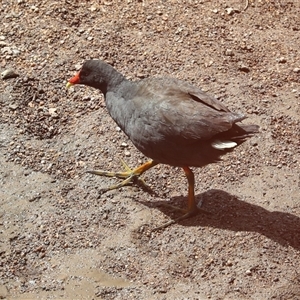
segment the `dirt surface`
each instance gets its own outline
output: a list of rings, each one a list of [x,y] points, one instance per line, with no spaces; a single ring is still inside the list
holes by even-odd
[[[11,69],[20,76],[0,81],[0,102],[1,108],[0,131],[0,299],[300,299],[300,33],[300,1],[275,0],[223,1],[162,1],[67,1],[1,0],[0,62],[1,70]],[[171,76],[188,81],[215,95],[232,110],[247,113],[246,122],[260,125],[260,133],[226,156],[222,162],[195,170],[197,200],[203,200],[203,209],[208,212],[175,224],[163,230],[152,232],[153,228],[179,215],[162,204],[186,205],[187,183],[182,170],[161,165],[147,172],[144,177],[155,193],[151,194],[134,185],[105,193],[101,189],[119,181],[84,173],[89,169],[122,170],[121,157],[133,168],[145,160],[107,114],[102,96],[97,90],[77,86],[67,91],[65,83],[80,67],[85,59],[100,58],[112,64],[121,72],[133,80],[151,76]]]

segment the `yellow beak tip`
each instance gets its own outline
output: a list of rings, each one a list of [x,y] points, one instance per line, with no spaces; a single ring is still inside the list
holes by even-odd
[[[66,87],[67,89],[71,87],[73,84],[69,82],[67,82]]]

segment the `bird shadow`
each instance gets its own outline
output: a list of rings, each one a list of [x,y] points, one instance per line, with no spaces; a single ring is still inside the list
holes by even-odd
[[[177,222],[184,226],[192,226],[211,227],[239,232],[237,231],[257,232],[284,246],[291,246],[296,249],[300,250],[300,218],[290,213],[277,211],[270,211],[260,206],[243,201],[238,199],[238,197],[221,190],[213,189],[196,195],[196,201],[203,200],[203,204],[201,208],[208,213],[201,212],[194,217]],[[172,219],[176,219],[179,215],[165,206],[166,201],[158,201],[154,203],[147,201],[139,201],[149,207],[156,207]],[[171,198],[171,205],[186,204],[186,198],[177,196]]]

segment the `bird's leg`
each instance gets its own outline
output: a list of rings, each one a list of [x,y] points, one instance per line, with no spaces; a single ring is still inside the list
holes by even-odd
[[[157,230],[168,227],[170,225],[181,220],[188,218],[197,214],[198,212],[198,207],[195,201],[195,197],[194,188],[195,182],[194,175],[192,171],[189,167],[183,167],[183,169],[187,178],[188,182],[188,208],[186,212],[181,216],[164,224],[153,229],[153,230]]]
[[[140,166],[132,170],[129,167],[123,160],[121,160],[123,165],[125,169],[125,171],[121,172],[111,172],[100,170],[92,170],[86,171],[89,173],[102,176],[111,177],[115,177],[119,178],[124,179],[123,181],[118,184],[109,187],[103,190],[106,191],[116,189],[124,186],[134,182],[134,181],[138,181],[142,186],[146,186],[147,187],[146,183],[141,179],[138,177],[141,175],[146,171],[157,164],[157,162],[153,161],[151,161],[147,162]]]
[[[183,167],[183,169],[188,180],[188,212],[189,216],[191,216],[197,213],[198,209],[195,200],[195,194],[194,190],[195,182],[194,175],[192,171],[189,167]]]

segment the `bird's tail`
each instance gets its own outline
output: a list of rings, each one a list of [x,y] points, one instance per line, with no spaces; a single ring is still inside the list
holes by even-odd
[[[211,145],[214,149],[221,150],[229,152],[234,148],[239,145],[246,141],[248,138],[252,136],[259,131],[259,126],[257,125],[240,125],[234,124],[231,129],[225,132],[223,132],[215,136],[214,140],[212,141]]]
[[[234,134],[233,132],[231,139],[235,141],[239,141],[242,142],[247,138],[253,136],[254,134],[259,132],[259,126],[257,125],[237,125],[235,124],[232,129],[234,130]]]

